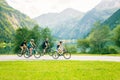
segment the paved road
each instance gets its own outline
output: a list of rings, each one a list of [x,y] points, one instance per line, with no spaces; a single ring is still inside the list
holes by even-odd
[[[77,60],[84,61],[82,60],[86,61],[84,60],[91,61],[111,61],[120,62],[120,57],[114,56],[78,56],[72,55],[70,59],[67,60]],[[34,58],[34,56],[33,56],[29,58],[24,58],[24,56],[20,57],[19,57],[16,55],[0,55],[0,61],[11,61],[22,60],[26,60],[24,61],[29,60],[27,61],[32,60],[54,60],[56,59],[54,59],[50,56],[48,55],[42,56],[38,59]],[[65,58],[61,56],[56,60],[66,60],[67,59],[63,59]]]

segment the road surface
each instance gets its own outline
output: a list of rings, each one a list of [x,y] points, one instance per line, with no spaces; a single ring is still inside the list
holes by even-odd
[[[69,60],[74,60],[87,61],[111,61],[120,62],[120,56],[78,56],[72,55],[70,59],[66,59]],[[32,60],[36,61],[35,60],[55,60],[55,59],[52,58],[51,56],[47,55],[41,56],[41,57],[37,59],[33,56],[29,58],[25,58],[24,56],[20,57],[19,57],[16,55],[0,55],[0,61],[14,61],[18,60],[16,61],[26,60],[24,61],[28,60],[28,61]],[[65,57],[61,56],[57,59],[58,60],[67,60],[63,58]]]

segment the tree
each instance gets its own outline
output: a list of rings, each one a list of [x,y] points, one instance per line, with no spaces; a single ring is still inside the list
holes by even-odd
[[[113,32],[113,36],[112,39],[115,43],[115,46],[116,44],[119,48],[120,46],[120,25],[118,25],[115,29],[114,27],[112,34]]]
[[[34,39],[36,44],[38,44],[40,40],[42,37],[42,32],[41,34],[42,29],[37,25],[32,28],[34,29],[29,30],[29,34],[27,36],[29,37],[27,39],[31,40],[29,39]]]
[[[81,49],[81,52],[85,53],[87,48],[89,48],[89,43],[87,39],[79,39],[77,42],[77,47]]]
[[[109,53],[120,53],[120,25],[117,25],[113,30],[111,33],[111,38],[110,38],[112,42],[112,45],[108,46],[108,49]]]
[[[17,51],[20,47],[20,45],[24,40],[28,41],[29,40],[28,36],[30,32],[27,28],[23,27],[25,28],[21,28],[17,29],[14,37],[14,46],[15,48],[14,49],[16,53]]]
[[[15,35],[14,40],[15,52],[18,52],[16,51],[20,48],[20,44],[25,40],[28,42],[31,40],[29,39],[34,39],[36,44],[39,49],[40,49],[41,46],[44,39],[45,40],[47,38],[49,38],[49,41],[52,48],[53,44],[53,38],[51,34],[51,30],[50,32],[49,28],[44,28],[44,29],[39,27],[37,24],[36,26],[35,26],[31,29],[27,29],[26,27],[17,29]]]
[[[106,44],[109,40],[110,33],[110,29],[109,26],[102,26],[97,23],[95,26],[95,27],[92,31],[90,35],[89,35],[87,39],[88,39],[90,44],[89,43],[91,50],[91,52],[94,53],[104,53],[105,48]]]
[[[49,39],[50,47],[53,47],[54,43],[54,39],[49,28],[47,27],[41,30],[43,31],[41,31],[42,37],[42,41],[43,43],[45,39],[48,38]],[[41,44],[42,44],[42,43],[41,42]]]

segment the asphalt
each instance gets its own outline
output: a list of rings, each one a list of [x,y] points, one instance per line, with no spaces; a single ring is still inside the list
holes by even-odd
[[[62,56],[61,56],[57,59],[53,59],[53,57],[48,55],[41,56],[40,58],[36,58],[33,56],[32,56],[28,58],[23,57],[25,56],[19,57],[16,55],[0,55],[0,61],[29,61],[33,60],[31,61],[42,60],[73,60],[86,61],[109,61],[116,62],[120,62],[120,56],[83,56],[71,55],[71,58],[70,59],[66,59]]]

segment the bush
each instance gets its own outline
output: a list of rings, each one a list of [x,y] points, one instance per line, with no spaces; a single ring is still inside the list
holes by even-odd
[[[74,45],[65,45],[65,50],[66,48],[69,52],[73,53],[76,53],[77,51],[77,47]]]
[[[115,46],[109,46],[108,49],[108,53],[111,53],[109,54],[114,53],[119,53],[120,51],[119,47]]]

